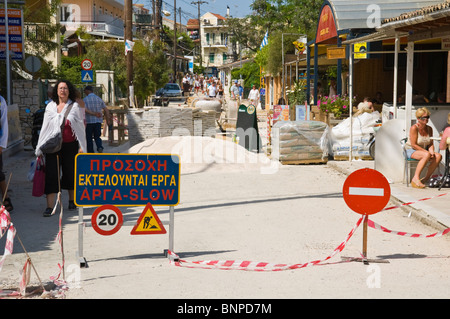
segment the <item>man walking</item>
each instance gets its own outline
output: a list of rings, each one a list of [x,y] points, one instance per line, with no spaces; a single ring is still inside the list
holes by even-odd
[[[217,93],[216,90],[216,84],[217,83],[213,82],[212,83],[208,89],[209,93],[209,97],[211,98],[215,98]]]
[[[237,100],[239,99],[239,89],[238,82],[236,79],[232,87],[231,88],[231,98]]]
[[[101,137],[101,127],[103,120],[103,115],[102,111],[104,111],[106,120],[108,124],[111,123],[111,117],[109,112],[105,104],[101,98],[94,94],[92,86],[86,86],[84,90],[86,96],[83,100],[85,104],[86,120],[86,131],[87,153],[94,153],[93,142],[93,138],[95,142],[99,153],[103,153],[103,149]]]

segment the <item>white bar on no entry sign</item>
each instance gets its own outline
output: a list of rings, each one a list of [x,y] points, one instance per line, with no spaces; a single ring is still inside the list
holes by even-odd
[[[356,195],[375,196],[384,196],[384,189],[382,188],[371,188],[353,187],[349,187],[349,195]]]

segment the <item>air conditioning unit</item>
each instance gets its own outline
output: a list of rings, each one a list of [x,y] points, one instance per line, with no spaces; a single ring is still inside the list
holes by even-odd
[[[209,19],[205,19],[203,20],[204,24],[210,24],[210,20]]]

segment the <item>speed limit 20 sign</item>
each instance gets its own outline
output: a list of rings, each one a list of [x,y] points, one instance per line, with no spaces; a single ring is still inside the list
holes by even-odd
[[[81,66],[83,70],[87,71],[91,70],[93,66],[93,62],[89,59],[85,59],[81,62]]]
[[[104,205],[97,208],[92,215],[91,222],[92,226],[97,233],[107,236],[116,233],[121,227],[123,223],[123,216],[120,210],[116,207],[112,205]]]

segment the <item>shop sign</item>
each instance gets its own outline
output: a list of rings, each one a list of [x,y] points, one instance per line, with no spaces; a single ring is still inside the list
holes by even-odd
[[[346,58],[346,54],[345,47],[330,47],[332,48],[327,48],[327,59],[344,59]]]
[[[316,43],[320,43],[333,38],[337,37],[336,25],[332,11],[329,5],[325,5],[322,10],[320,15],[319,20],[316,36]]]
[[[441,49],[444,50],[450,50],[450,37],[443,37],[441,40]]]
[[[362,42],[360,43],[355,43],[354,46],[354,58],[357,59],[366,59],[367,57],[367,44],[366,42]]]

